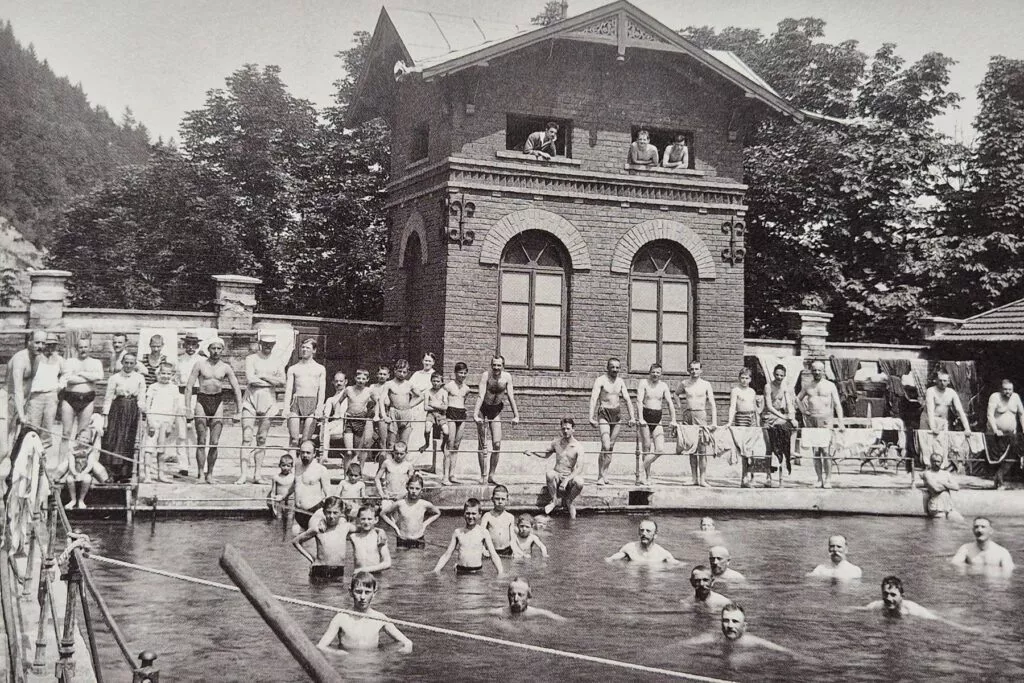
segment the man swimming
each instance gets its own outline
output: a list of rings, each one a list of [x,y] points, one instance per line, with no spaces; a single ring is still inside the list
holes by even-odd
[[[996,568],[1008,573],[1013,570],[1014,564],[1008,550],[991,539],[994,532],[990,520],[985,517],[976,517],[973,521],[972,528],[976,541],[963,544],[950,560],[951,564],[978,567]]]
[[[883,578],[881,582],[882,599],[874,601],[863,607],[853,608],[860,611],[880,611],[888,618],[899,618],[910,616],[939,621],[955,628],[971,632],[978,632],[974,629],[969,628],[948,620],[912,601],[905,599],[903,586],[901,581],[898,577],[891,575]]]
[[[712,573],[717,581],[722,581],[736,583],[744,582],[746,579],[741,573],[729,567],[731,561],[730,552],[723,546],[717,545],[710,548],[708,558]]]
[[[654,541],[657,534],[657,524],[652,520],[648,519],[640,522],[638,529],[639,540],[625,544],[619,551],[606,558],[605,562],[610,562],[622,560],[627,560],[633,563],[654,564],[666,563],[670,565],[681,564],[667,550]]]
[[[516,577],[511,580],[507,588],[508,607],[503,607],[492,610],[492,614],[506,619],[523,620],[527,619],[544,618],[564,623],[567,619],[549,610],[529,605],[529,601],[532,597],[532,592],[529,584],[525,578]]]
[[[788,654],[792,656],[800,656],[789,649],[762,638],[746,633],[745,610],[736,602],[731,602],[722,608],[721,615],[721,632],[714,631],[697,636],[684,641],[684,645],[719,645],[722,649],[722,655],[728,656],[736,649],[743,649],[759,647]]]
[[[830,564],[820,564],[811,571],[809,576],[829,578],[837,580],[853,580],[862,578],[862,570],[847,560],[848,545],[845,536],[839,534],[828,537],[828,549],[830,557]]]
[[[621,425],[621,402],[625,401],[629,425],[633,426],[635,422],[633,407],[625,382],[619,375],[622,361],[613,357],[606,362],[606,373],[596,379],[593,386],[589,407],[589,420],[592,425],[599,428],[601,443],[601,450],[598,460],[598,477],[596,484],[601,487],[607,484],[606,473],[612,459],[612,455],[618,436]]]
[[[713,590],[715,579],[710,569],[703,565],[696,565],[691,571],[689,582],[694,590],[694,595],[692,600],[685,598],[679,601],[692,607],[699,607],[716,612],[732,602],[729,598]]]

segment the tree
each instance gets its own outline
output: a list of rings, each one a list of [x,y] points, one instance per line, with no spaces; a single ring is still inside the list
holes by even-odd
[[[568,5],[566,0],[548,0],[545,5],[541,13],[531,18],[531,23],[536,25],[546,26],[561,20],[565,17]]]

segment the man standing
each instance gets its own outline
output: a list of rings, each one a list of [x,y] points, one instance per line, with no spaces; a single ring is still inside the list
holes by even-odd
[[[288,421],[290,448],[295,449],[301,441],[312,439],[317,417],[321,412],[326,396],[326,372],[325,367],[314,360],[317,347],[316,341],[310,337],[301,343],[299,353],[299,361],[287,369],[286,375],[284,405]]]
[[[862,575],[862,570],[847,560],[848,547],[846,537],[842,535],[833,535],[828,538],[828,549],[831,560],[829,564],[820,564],[811,572],[809,576],[823,577],[838,580],[847,580],[860,579]]]
[[[545,458],[555,455],[554,467],[546,474],[546,486],[551,499],[544,509],[545,514],[550,515],[561,500],[565,506],[571,519],[577,517],[574,501],[582,491],[584,484],[582,473],[582,457],[584,453],[583,447],[574,437],[574,420],[570,417],[563,417],[560,423],[562,436],[554,440],[545,452],[527,452],[527,454]]]
[[[498,465],[502,438],[500,414],[504,406],[504,399],[507,395],[513,413],[512,424],[519,424],[519,411],[515,398],[512,377],[504,368],[505,361],[503,356],[497,355],[492,358],[490,371],[483,372],[479,381],[478,397],[474,412],[474,416],[478,430],[478,460],[481,473],[480,483],[497,484],[494,477]],[[492,450],[489,465],[487,461],[486,441],[489,430]]]
[[[122,371],[122,359],[127,350],[127,335],[124,333],[115,333],[112,338],[111,343],[111,350],[108,361],[108,373],[113,374]]]
[[[939,371],[936,376],[936,384],[926,389],[926,410],[929,427],[933,434],[949,430],[950,408],[954,409],[965,432],[970,432],[970,425],[958,393],[950,387],[950,375],[943,371]]]
[[[58,351],[59,339],[56,333],[51,332],[46,334],[44,344],[44,352],[35,356],[33,360],[34,368],[25,409],[25,417],[28,423],[40,432],[40,437],[45,449],[49,449],[52,443],[58,405],[58,393],[63,372],[63,359]]]
[[[1008,574],[1014,567],[1013,560],[1006,548],[991,540],[994,530],[989,519],[984,517],[976,517],[973,521],[972,530],[976,541],[963,544],[949,561],[955,565],[965,565],[973,567],[995,568]]]
[[[196,402],[194,393],[186,393],[186,387],[196,362],[201,358],[198,354],[200,339],[195,333],[186,333],[183,340],[184,352],[177,360],[177,380],[185,405],[185,413],[188,419],[180,420],[177,429],[178,442],[177,447],[177,456],[179,464],[179,474],[188,475],[188,463],[191,453],[191,449],[196,447],[195,421],[190,417],[195,415]]]
[[[524,154],[531,155],[540,160],[549,160],[553,157],[557,156],[556,144],[558,128],[557,124],[553,122],[548,122],[545,127],[544,131],[535,132],[529,135],[524,147]]]
[[[36,357],[43,352],[47,336],[45,331],[36,329],[30,332],[26,338],[26,347],[15,353],[7,364],[7,385],[9,401],[10,426],[9,433],[9,443],[12,447],[22,427],[26,422],[26,406],[28,394],[33,376]]]
[[[817,360],[811,363],[812,382],[802,388],[797,400],[804,418],[804,426],[808,428],[831,428],[833,415],[837,418],[839,431],[845,430],[842,405],[835,384],[824,378],[824,362]],[[823,488],[828,489],[832,488],[831,479],[831,460],[827,447],[815,447],[813,457],[818,484]]]
[[[660,364],[651,364],[648,377],[640,381],[637,390],[637,404],[642,416],[642,423],[640,427],[641,441],[643,452],[643,482],[639,481],[641,473],[637,472],[637,484],[649,484],[651,466],[664,452],[665,438],[662,423],[664,407],[667,403],[670,415],[670,425],[678,427],[675,406],[668,384],[661,380],[663,370]]]
[[[791,453],[791,437],[793,430],[797,425],[795,414],[796,399],[792,391],[784,384],[786,369],[781,363],[774,367],[772,381],[766,384],[764,391],[765,407],[763,415],[763,424],[767,431],[771,451],[778,459],[780,468],[784,464],[788,473],[792,474]]]
[[[293,500],[295,505],[293,530],[296,534],[309,528],[314,513],[321,508],[325,498],[332,494],[332,487],[328,470],[315,458],[315,447],[312,441],[306,440],[300,444],[298,449],[299,461],[292,484]]]
[[[682,406],[681,425],[700,426],[708,426],[713,430],[717,425],[717,411],[712,384],[701,378],[702,366],[700,360],[693,360],[689,365],[689,377],[681,382],[680,387]],[[698,438],[696,449],[690,456],[691,475],[695,486],[707,487],[706,474],[708,443],[702,433]],[[707,419],[710,408],[710,421]]]
[[[598,461],[598,478],[596,484],[602,486],[607,484],[606,472],[610,464],[620,428],[621,412],[620,400],[624,400],[629,417],[628,423],[632,427],[635,423],[633,407],[624,381],[619,376],[621,361],[615,357],[607,359],[606,372],[595,380],[590,400],[589,412],[591,425],[599,428],[601,441],[601,451]]]
[[[250,448],[253,467],[251,481],[255,484],[266,484],[261,475],[267,437],[270,426],[270,414],[276,403],[276,389],[285,385],[285,370],[270,356],[277,341],[274,334],[265,334],[259,338],[259,352],[248,355],[245,360],[246,392],[240,409],[242,430],[242,448],[240,452],[240,475],[234,484],[244,484],[250,479],[248,474]],[[255,436],[256,448],[251,448]]]
[[[1008,379],[1003,379],[1000,392],[993,393],[989,398],[987,410],[987,426],[992,438],[989,453],[1000,456],[999,467],[994,478],[994,484],[997,489],[1005,488],[1004,478],[1012,469],[1014,464],[1021,462],[1021,450],[1020,437],[1024,429],[1024,408],[1019,395],[1015,392],[1013,383]]]
[[[61,382],[62,388],[59,393],[60,403],[60,413],[63,437],[60,449],[59,461],[64,463],[64,458],[70,450],[72,441],[80,430],[90,425],[96,396],[96,383],[102,381],[104,377],[102,362],[98,359],[90,357],[91,339],[82,337],[77,341],[77,355],[64,361],[64,372]]]
[[[192,389],[198,381],[198,389],[194,416],[197,436],[196,458],[198,467],[198,478],[201,482],[212,483],[212,474],[217,457],[217,449],[223,425],[223,401],[224,395],[223,380],[227,379],[233,392],[236,406],[241,406],[242,402],[240,388],[234,372],[230,365],[220,357],[226,346],[221,338],[215,336],[208,345],[208,359],[200,359],[195,364],[186,386],[186,396],[191,395]],[[209,433],[209,448],[205,447]]]

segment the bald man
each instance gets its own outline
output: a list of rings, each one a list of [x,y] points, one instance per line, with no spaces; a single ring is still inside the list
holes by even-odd
[[[862,570],[847,560],[848,545],[845,536],[839,534],[828,537],[828,549],[831,563],[825,564],[819,564],[809,575],[843,581],[860,579],[862,575]]]
[[[745,577],[737,571],[730,568],[731,557],[728,549],[721,545],[717,545],[710,548],[708,557],[713,576],[718,581],[734,583],[741,583],[746,581]]]
[[[520,577],[515,577],[510,582],[507,589],[508,607],[496,608],[491,613],[504,619],[520,620],[544,618],[558,622],[566,622],[566,618],[549,610],[529,605],[529,601],[532,597],[532,591],[527,580]]]

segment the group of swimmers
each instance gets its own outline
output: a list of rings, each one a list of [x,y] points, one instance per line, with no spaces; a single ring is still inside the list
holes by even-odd
[[[412,644],[385,615],[369,608],[378,586],[374,574],[386,568],[374,559],[361,563],[362,539],[374,536],[372,508],[359,508],[358,532],[343,527],[341,503],[332,501],[325,509],[324,522],[315,532],[303,532],[292,541],[314,566],[322,558],[328,561],[344,561],[344,549],[335,545],[347,535],[356,553],[356,571],[349,585],[354,609],[334,617],[318,646],[327,650],[345,650],[377,648],[381,629],[398,642],[402,651],[411,651]],[[534,532],[533,520],[526,514],[516,518],[506,510],[507,490],[498,485],[492,493],[492,508],[482,514],[480,500],[469,499],[462,510],[466,526],[456,529],[433,570],[437,574],[456,556],[456,575],[481,573],[485,559],[489,558],[499,576],[504,572],[500,557],[529,558],[535,546],[546,558],[547,549]],[[748,580],[732,566],[728,549],[721,544],[709,547],[708,564],[695,566],[688,577],[694,596],[680,600],[684,610],[698,609],[719,616],[720,629],[684,640],[685,645],[697,646],[720,645],[724,656],[738,649],[763,648],[784,653],[800,659],[805,657],[771,641],[747,633],[746,612],[738,602],[715,590],[723,585],[741,588]],[[954,565],[1008,576],[1015,566],[1008,551],[992,539],[994,531],[990,519],[978,516],[973,522],[974,541],[963,544],[949,561]],[[890,618],[914,617],[940,621],[959,630],[972,631],[905,597],[902,579],[890,574],[881,580],[881,599],[850,609],[879,612]],[[656,540],[658,529],[656,520],[644,519],[638,524],[638,540],[627,543],[605,560],[609,563],[624,561],[632,564],[669,567],[681,564]],[[414,534],[422,541],[422,534],[440,513],[422,504],[416,484],[412,481],[404,510],[383,518],[396,532],[400,540]],[[848,541],[841,533],[828,537],[829,560],[816,566],[807,576],[845,582],[861,580],[864,572],[848,559]],[[529,604],[533,592],[525,579],[516,576],[507,586],[508,606],[491,610],[495,615],[513,619],[540,617],[565,622],[565,617]],[[719,538],[713,519],[706,517],[700,520],[700,530],[708,538]],[[319,555],[315,558],[301,547],[303,542],[316,537]],[[322,535],[335,534],[321,557]],[[378,528],[379,537],[367,545],[388,544]],[[423,548],[423,543],[399,547]],[[343,569],[332,575],[341,577]]]

